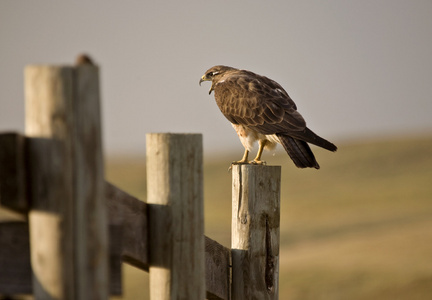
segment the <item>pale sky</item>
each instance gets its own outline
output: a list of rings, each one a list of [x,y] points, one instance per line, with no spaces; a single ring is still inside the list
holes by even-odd
[[[28,64],[72,64],[79,53],[88,52],[101,67],[102,106],[104,144],[106,153],[145,154],[145,132],[191,132],[203,134],[205,155],[225,149],[243,151],[234,130],[219,111],[212,95],[208,95],[209,83],[197,84],[201,76],[211,66],[221,64],[249,70],[276,80],[287,90],[311,129],[320,135],[335,142],[361,137],[378,137],[387,135],[432,133],[432,0],[345,1],[204,1],[48,1],[0,1],[0,131],[24,131],[23,68]]]

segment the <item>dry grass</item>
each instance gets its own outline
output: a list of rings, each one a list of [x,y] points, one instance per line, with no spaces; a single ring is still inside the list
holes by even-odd
[[[269,164],[282,165],[281,244],[280,267],[280,299],[430,299],[432,292],[432,202],[432,137],[366,142],[341,145],[337,153],[331,153],[314,148],[321,166],[320,170],[297,170],[283,152],[277,152],[275,156],[265,155]],[[230,243],[231,208],[231,177],[227,170],[229,162],[241,155],[241,149],[231,156],[207,159],[205,166],[205,233],[229,247]],[[143,161],[139,164],[108,164],[108,178],[120,184],[127,178],[125,173],[120,177],[122,165],[132,174],[145,167]],[[135,284],[141,288],[139,294],[146,293],[145,277]],[[144,199],[146,191],[142,187],[130,191]],[[136,299],[131,297],[126,294],[126,299]]]
[[[282,165],[280,284],[280,299],[432,299],[432,136],[420,138],[366,142],[341,145],[337,153],[331,153],[314,148],[321,170],[300,170],[295,168],[285,153],[277,152],[275,157],[265,153],[268,164]],[[231,209],[231,175],[227,171],[230,162],[242,155],[239,147],[239,152],[230,156],[207,159],[205,166],[205,234],[229,247],[230,243]],[[106,171],[108,180],[141,199],[145,200],[145,159],[108,158]],[[125,265],[124,280],[125,297],[116,299],[148,299],[148,274]]]

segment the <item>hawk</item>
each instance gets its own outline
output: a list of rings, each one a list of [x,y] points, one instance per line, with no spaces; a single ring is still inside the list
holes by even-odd
[[[206,71],[199,81],[200,86],[203,81],[212,81],[209,94],[213,91],[216,102],[223,115],[229,120],[236,131],[245,150],[242,160],[233,162],[233,164],[266,164],[261,159],[264,148],[273,149],[277,143],[282,145],[296,166],[300,168],[320,168],[308,144],[313,144],[331,151],[336,151],[337,147],[332,143],[318,136],[307,127],[305,121],[297,109],[296,105],[285,90],[276,82],[268,78],[246,70],[237,69],[232,67],[219,65],[213,67]],[[258,141],[259,149],[253,161],[248,162],[248,156],[256,141]]]

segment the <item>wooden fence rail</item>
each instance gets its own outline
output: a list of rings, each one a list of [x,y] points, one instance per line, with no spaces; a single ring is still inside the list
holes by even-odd
[[[98,71],[96,66],[60,67],[32,66],[26,69],[26,135],[11,133],[0,134],[0,205],[26,215],[28,222],[0,222],[0,295],[28,294],[33,293],[36,299],[107,299],[109,294],[121,294],[121,262],[125,262],[150,273],[150,299],[278,299],[280,167],[244,165],[233,167],[232,250],[204,235],[202,137],[198,134],[147,134],[147,156],[148,204],[135,198],[103,179],[103,163],[100,122]]]

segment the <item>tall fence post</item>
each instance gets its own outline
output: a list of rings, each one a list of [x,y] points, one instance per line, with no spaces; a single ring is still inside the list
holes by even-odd
[[[75,299],[75,285],[73,217],[72,158],[71,139],[66,138],[72,136],[72,119],[71,115],[73,96],[73,68],[30,66],[25,69],[25,86],[26,110],[25,131],[27,136],[42,138],[51,138],[58,141],[59,147],[55,149],[50,146],[49,140],[33,139],[27,146],[29,152],[27,159],[29,166],[30,194],[32,205],[29,215],[30,242],[33,277],[33,293],[36,299]],[[38,150],[45,148],[44,152]]]
[[[232,190],[232,300],[247,299],[278,299],[279,255],[280,200],[280,178],[281,170],[280,166],[234,165],[232,169],[232,179],[233,183]]]
[[[109,299],[109,277],[108,260],[109,252],[107,210],[105,198],[104,163],[102,147],[101,115],[99,81],[99,68],[93,65],[81,65],[74,68],[75,72],[75,84],[73,108],[74,118],[74,139],[73,148],[74,168],[75,216],[74,220],[77,267],[77,287],[78,299]]]
[[[29,154],[29,165],[32,206],[29,218],[34,295],[36,299],[108,299],[108,240],[106,208],[104,198],[104,187],[99,98],[98,67],[85,65],[76,68],[70,67],[28,66],[25,71],[26,121],[26,134],[31,137],[48,138],[53,140],[31,139],[27,147]]]
[[[149,205],[149,216],[150,274],[150,299],[155,300],[180,299],[197,299],[201,300],[205,298],[204,231],[203,204],[203,181],[202,138],[201,134],[147,134],[146,140],[147,146],[147,201]]]

